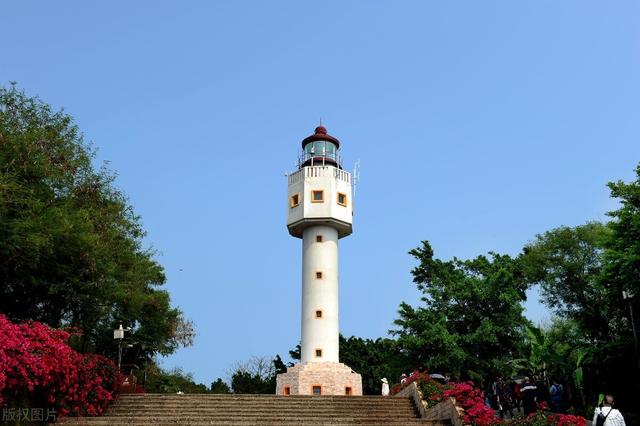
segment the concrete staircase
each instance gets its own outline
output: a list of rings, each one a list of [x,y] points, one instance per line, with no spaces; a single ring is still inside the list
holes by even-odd
[[[446,423],[419,419],[415,405],[410,398],[372,396],[287,396],[265,395],[221,395],[199,394],[182,395],[164,394],[123,394],[105,414],[99,417],[68,417],[61,422],[65,425],[112,426],[135,425],[139,426],[190,425],[382,425],[445,425]]]

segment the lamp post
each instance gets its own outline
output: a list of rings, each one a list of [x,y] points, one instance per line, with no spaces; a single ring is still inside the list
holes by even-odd
[[[628,300],[630,313],[630,317],[634,339],[635,350],[637,365],[640,370],[640,354],[637,334],[633,312],[632,301],[631,299],[634,297],[634,294],[629,291],[625,291],[623,290],[622,294],[624,300]]]
[[[118,369],[120,370],[121,365],[122,351],[122,341],[124,338],[124,331],[125,331],[121,323],[120,322],[119,328],[114,330],[114,331],[113,335],[114,339],[118,340]]]

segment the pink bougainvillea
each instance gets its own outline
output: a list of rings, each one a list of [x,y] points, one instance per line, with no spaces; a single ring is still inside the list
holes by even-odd
[[[454,383],[450,384],[450,389],[444,391],[444,396],[455,398],[457,405],[464,409],[464,422],[467,424],[475,424],[479,426],[486,426],[500,423],[500,419],[496,418],[494,410],[485,405],[482,393],[479,389],[475,388],[472,382],[466,382],[464,383]]]
[[[36,407],[51,407],[56,409],[58,414],[63,416],[69,413],[95,415],[102,413],[114,397],[115,389],[119,379],[119,374],[113,362],[102,356],[90,354],[86,355],[78,353],[67,344],[70,334],[66,331],[53,329],[39,322],[30,322],[16,324],[8,320],[6,316],[0,314],[0,405],[25,404]]]

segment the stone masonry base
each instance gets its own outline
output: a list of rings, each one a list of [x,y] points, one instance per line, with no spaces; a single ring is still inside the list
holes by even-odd
[[[298,364],[288,368],[286,373],[277,374],[276,395],[312,395],[314,387],[320,386],[321,395],[345,395],[349,393],[349,389],[351,395],[362,395],[362,379],[360,374],[356,373],[344,364],[331,362],[314,362],[310,363]]]

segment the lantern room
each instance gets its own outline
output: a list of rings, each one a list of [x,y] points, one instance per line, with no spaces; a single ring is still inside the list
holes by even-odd
[[[299,163],[299,168],[307,166],[314,166],[329,165],[341,168],[341,163],[339,155],[339,151],[340,143],[338,139],[328,134],[325,126],[317,126],[313,135],[309,136],[302,141],[302,147],[303,151]]]

